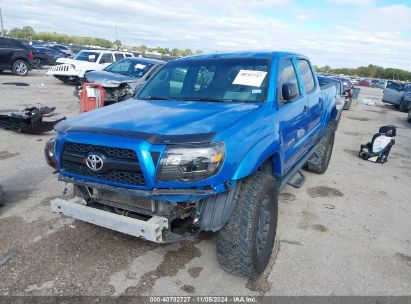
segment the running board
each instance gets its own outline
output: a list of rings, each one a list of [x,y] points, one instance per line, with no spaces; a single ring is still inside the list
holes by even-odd
[[[279,189],[283,189],[287,184],[294,187],[296,185],[300,187],[301,187],[305,179],[304,175],[300,172],[303,167],[314,154],[319,155],[316,153],[317,147],[317,145],[314,145],[309,151],[297,164],[293,166],[291,170],[285,174],[286,175],[282,177]],[[300,179],[299,177],[300,182],[299,183],[293,182],[289,183],[290,179],[291,181],[297,173],[300,175]]]
[[[299,188],[304,184],[305,180],[305,176],[302,171],[303,170],[298,170],[291,178],[288,182],[287,184],[295,188]]]

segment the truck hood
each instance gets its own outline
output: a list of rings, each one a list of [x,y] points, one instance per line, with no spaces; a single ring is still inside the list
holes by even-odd
[[[85,75],[87,81],[102,85],[106,80],[110,80],[114,82],[116,82],[109,86],[112,87],[118,87],[119,83],[123,83],[138,82],[139,78],[114,73],[105,71],[90,71],[92,72],[87,72]]]
[[[152,142],[158,143],[160,141],[155,138],[166,136],[177,136],[180,141],[190,141],[190,138],[202,138],[206,140],[211,140],[215,134],[230,126],[246,115],[254,111],[259,108],[262,104],[231,102],[196,102],[172,100],[143,100],[129,99],[129,100],[89,112],[87,112],[58,124],[55,129],[61,133],[72,132],[87,132],[127,136],[140,138]],[[163,141],[167,144],[167,139]]]

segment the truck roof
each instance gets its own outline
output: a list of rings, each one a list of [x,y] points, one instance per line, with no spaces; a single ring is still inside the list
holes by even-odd
[[[184,60],[197,59],[201,59],[222,58],[255,58],[268,59],[276,57],[281,57],[285,55],[292,55],[296,56],[307,57],[300,54],[284,51],[240,51],[236,52],[213,53],[193,55],[176,59],[179,60],[184,59]]]

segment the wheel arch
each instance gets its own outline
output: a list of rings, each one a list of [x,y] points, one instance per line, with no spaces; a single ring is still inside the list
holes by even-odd
[[[262,139],[258,141],[255,145],[248,150],[246,154],[242,159],[240,164],[234,174],[233,179],[238,180],[251,175],[255,173],[258,169],[262,168],[266,164],[271,164],[273,172],[272,174],[281,175],[283,171],[283,160],[282,153],[280,153],[280,144],[278,140],[273,142],[272,140],[273,132]]]

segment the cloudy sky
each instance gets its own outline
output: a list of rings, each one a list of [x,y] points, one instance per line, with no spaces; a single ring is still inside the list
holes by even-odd
[[[297,51],[310,56],[315,64],[322,65],[328,64],[334,67],[354,67],[371,63],[387,67],[396,67],[411,71],[411,0],[225,0],[116,0],[87,0],[77,1],[69,0],[51,1],[29,0],[0,0],[5,28],[20,27],[30,25],[37,31],[55,31],[74,35],[103,37],[112,40],[116,39],[115,24],[117,24],[119,38],[127,44],[198,49],[208,52],[255,49],[269,49]]]

